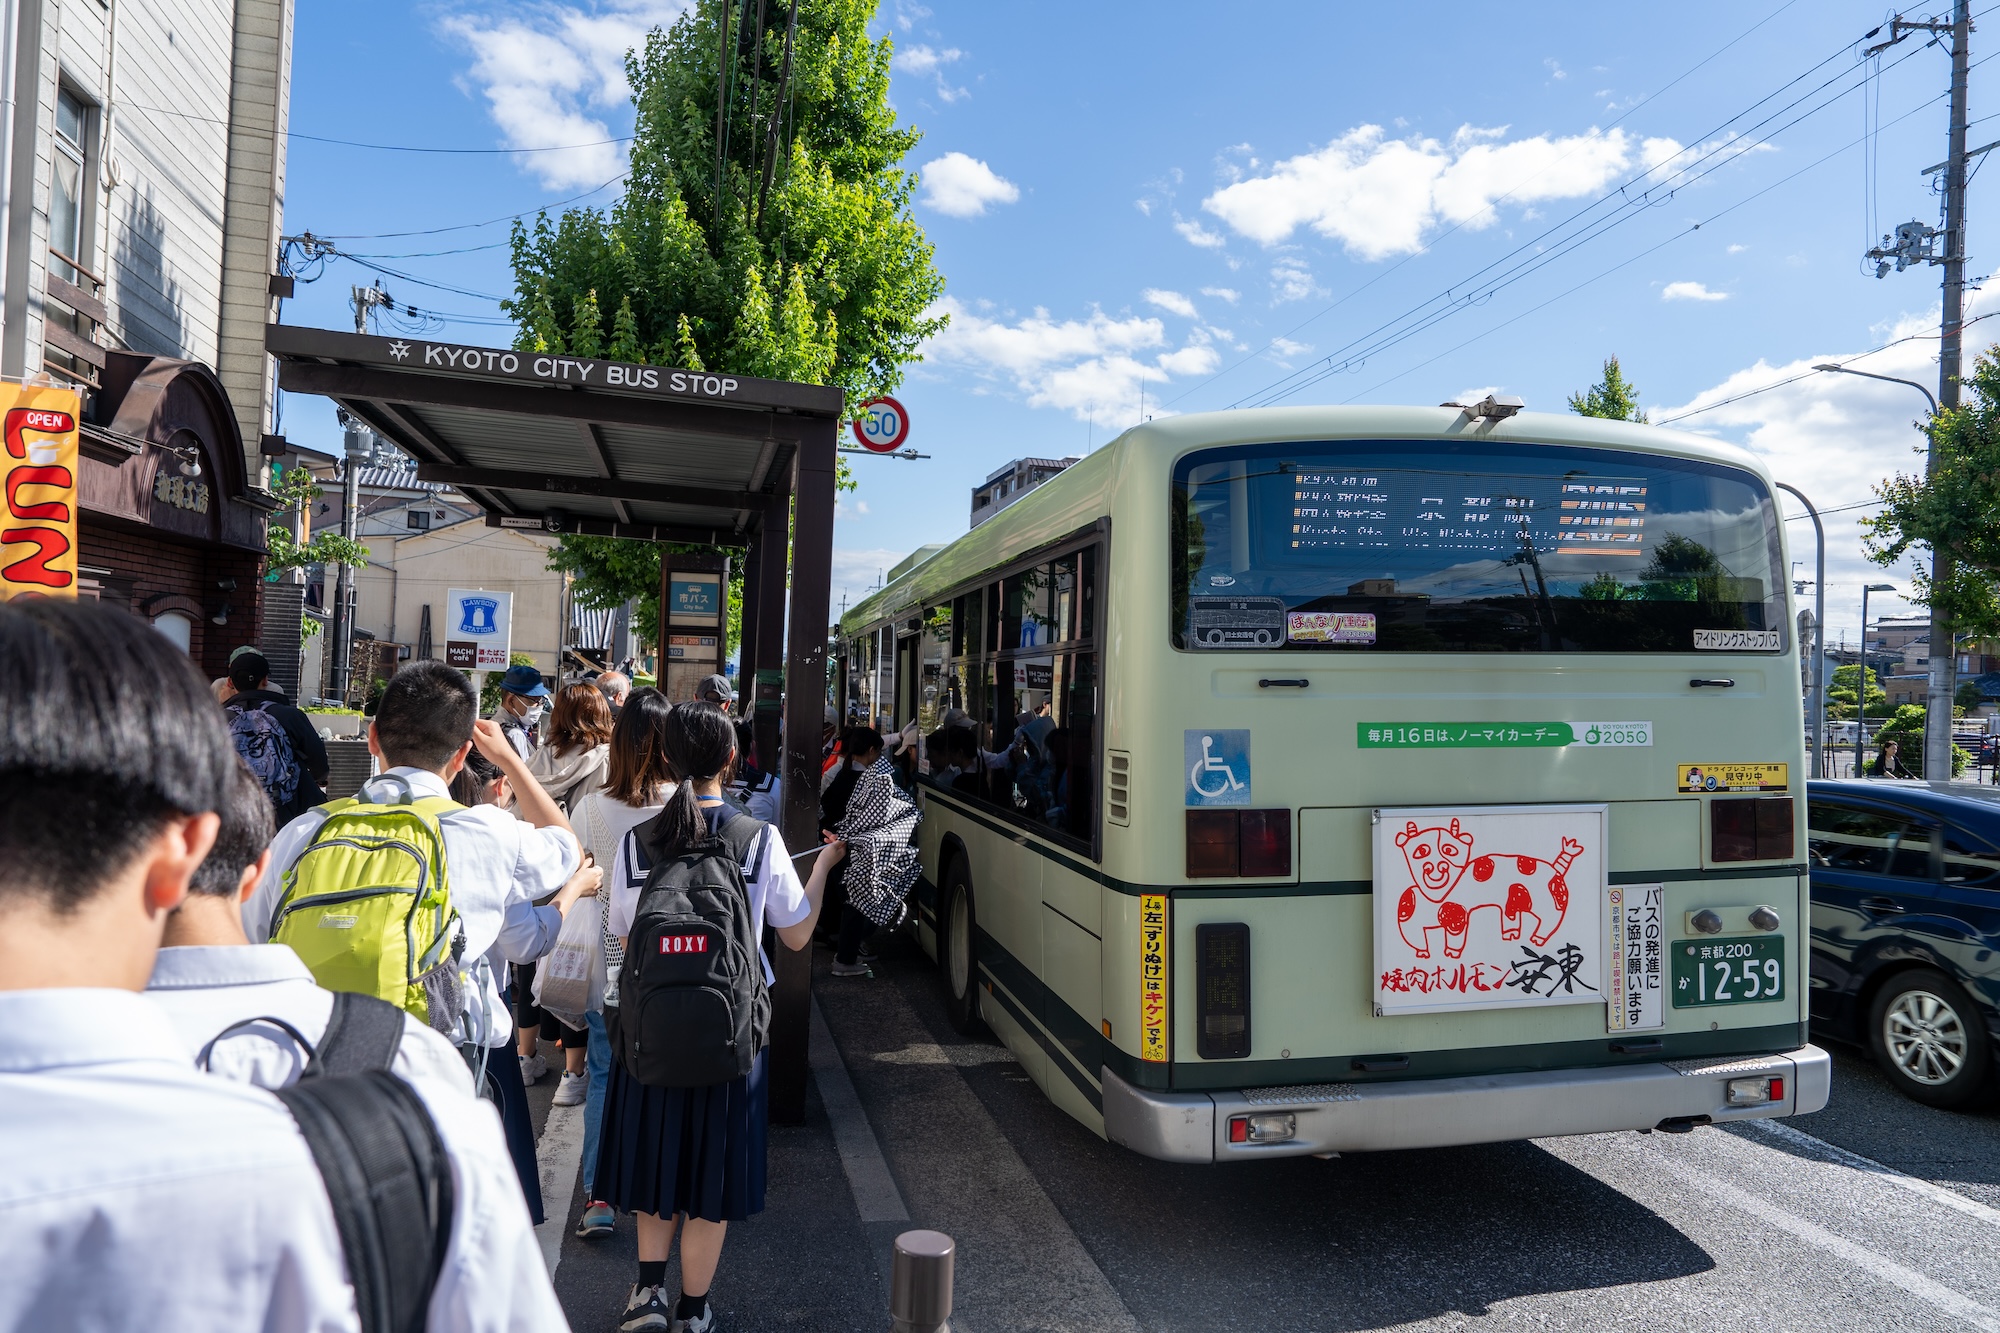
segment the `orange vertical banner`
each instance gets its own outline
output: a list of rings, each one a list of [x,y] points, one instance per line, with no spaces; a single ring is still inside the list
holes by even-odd
[[[66,388],[4,384],[0,388],[0,501],[0,601],[24,595],[75,596],[77,589],[78,440],[79,394]]]

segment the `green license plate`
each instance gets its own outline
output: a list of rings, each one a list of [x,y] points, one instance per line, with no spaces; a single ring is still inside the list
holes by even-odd
[[[1672,944],[1672,1003],[1677,1008],[1783,1000],[1786,990],[1784,937],[1780,936],[1693,941],[1679,940]]]

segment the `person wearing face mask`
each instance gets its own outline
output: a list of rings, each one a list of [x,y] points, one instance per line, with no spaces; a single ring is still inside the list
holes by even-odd
[[[532,756],[537,744],[535,730],[545,714],[550,693],[536,669],[532,665],[518,664],[508,668],[500,680],[500,702],[491,719],[501,727],[509,743],[524,760]]]

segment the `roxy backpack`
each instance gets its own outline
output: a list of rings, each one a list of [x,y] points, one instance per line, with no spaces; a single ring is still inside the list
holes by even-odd
[[[622,1057],[629,1072],[639,1083],[659,1087],[700,1087],[725,1083],[746,1074],[767,1039],[771,1010],[743,867],[761,860],[768,827],[728,808],[709,837],[676,852],[647,845],[651,824],[635,829],[626,859],[644,862],[644,879],[620,975],[619,996]]]
[[[252,707],[232,703],[226,706],[231,739],[237,751],[262,786],[274,807],[282,808],[295,798],[301,782],[302,770],[291,738],[272,714],[269,700]]]
[[[440,815],[463,807],[444,797],[416,797],[403,777],[388,775],[371,780],[360,797],[331,802],[319,808],[328,815],[315,837],[285,873],[269,934],[270,941],[290,945],[323,988],[377,996],[449,1036],[462,1008],[465,981],[460,967],[465,935],[450,894]],[[395,799],[380,802],[364,799],[369,792],[389,786]]]

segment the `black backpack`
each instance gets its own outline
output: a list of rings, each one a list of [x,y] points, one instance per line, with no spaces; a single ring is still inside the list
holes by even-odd
[[[640,1083],[658,1087],[704,1087],[746,1076],[768,1036],[771,1009],[742,866],[761,860],[768,829],[758,821],[727,808],[708,838],[673,853],[648,838],[657,831],[652,822],[635,831],[634,845],[646,873],[620,974],[619,1021],[621,1056],[629,1073]]]
[[[339,991],[327,1027],[316,1047],[287,1022],[273,1017],[249,1018],[222,1031],[204,1047],[197,1062],[205,1070],[214,1044],[248,1026],[263,1023],[282,1029],[307,1053],[307,1064],[298,1082],[273,1092],[294,1116],[325,1184],[355,1293],[362,1333],[424,1333],[429,1305],[448,1247],[454,1203],[451,1166],[432,1118],[415,1090],[389,1070],[404,1034],[405,1011],[373,996]]]

